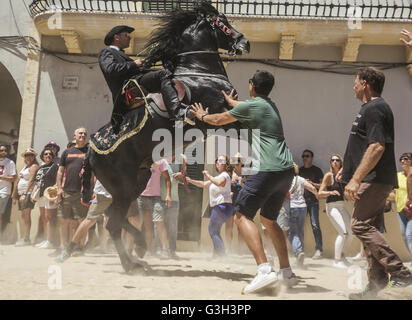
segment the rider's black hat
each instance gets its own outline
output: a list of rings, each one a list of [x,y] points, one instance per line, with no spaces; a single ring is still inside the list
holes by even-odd
[[[134,31],[135,29],[131,27],[124,25],[119,25],[121,26],[116,26],[111,29],[107,34],[105,37],[104,41],[105,45],[109,46],[110,45],[112,44],[114,37],[114,35],[118,34],[122,32],[126,32],[130,33]]]

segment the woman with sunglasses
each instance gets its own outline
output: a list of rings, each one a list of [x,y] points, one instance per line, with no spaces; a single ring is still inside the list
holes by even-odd
[[[232,204],[231,193],[231,177],[233,170],[228,157],[224,155],[219,155],[215,161],[215,167],[218,175],[214,177],[209,174],[205,169],[202,174],[209,180],[206,181],[194,180],[189,177],[186,177],[187,182],[201,188],[209,188],[209,205],[211,210],[211,214],[208,228],[214,247],[214,252],[213,257],[220,257],[225,255],[225,248],[224,243],[220,235],[221,226],[232,217],[234,213]],[[176,179],[181,179],[181,173],[177,173],[172,176]]]
[[[40,212],[40,223],[42,224],[46,239],[35,246],[42,249],[47,249],[54,248],[53,240],[55,232],[55,220],[57,212],[57,203],[51,202],[44,197],[44,192],[46,188],[55,185],[58,167],[54,160],[56,155],[51,147],[46,146],[41,153],[40,158],[44,163],[38,170],[36,176],[36,184],[32,194],[39,192],[38,204]]]
[[[12,198],[15,205],[18,200],[18,207],[20,212],[21,210],[22,218],[24,223],[23,228],[23,239],[16,242],[16,246],[26,246],[31,244],[30,240],[31,218],[31,211],[34,206],[30,196],[34,186],[35,177],[39,166],[38,162],[36,158],[37,154],[33,149],[29,148],[24,152],[20,155],[25,158],[23,159],[26,165],[19,173],[18,177],[18,181],[15,185]]]
[[[411,167],[412,153],[408,152],[402,154],[399,160],[401,164],[403,171],[398,172],[398,188],[393,191],[389,198],[395,199],[402,236],[406,245],[411,256],[411,266],[412,264],[412,216],[406,214],[404,208],[405,210],[405,205],[408,199],[407,180],[408,173]]]
[[[335,260],[333,264],[334,267],[343,269],[348,268],[349,264],[345,257],[345,253],[349,246],[353,238],[351,228],[351,217],[346,208],[344,202],[344,189],[341,183],[336,180],[336,175],[343,166],[343,158],[338,154],[332,154],[330,161],[330,171],[325,174],[319,191],[319,198],[326,198],[326,206],[327,214],[332,224],[338,233],[338,235],[335,241]]]

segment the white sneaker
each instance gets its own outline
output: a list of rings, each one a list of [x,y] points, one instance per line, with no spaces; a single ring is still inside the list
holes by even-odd
[[[268,273],[264,273],[258,270],[256,275],[254,279],[252,280],[250,284],[246,285],[242,290],[242,294],[247,294],[252,293],[269,286],[274,285],[276,286],[280,284],[277,277],[276,272],[272,270],[272,271]]]
[[[291,268],[285,268],[287,269],[282,269],[279,271],[278,278],[282,283],[284,285],[287,287],[291,287],[297,285],[299,281],[296,276],[292,271]]]
[[[346,257],[344,257],[340,260],[348,267],[349,267],[353,265],[352,263],[348,261]]]
[[[15,245],[16,247],[27,246],[31,245],[31,244],[30,240],[19,239],[21,240],[17,241]]]
[[[366,259],[360,254],[362,253],[358,253],[356,256],[349,258],[350,260],[355,261],[360,261]]]
[[[312,259],[316,259],[315,260],[323,258],[322,257],[322,252],[320,250],[316,250],[314,256],[313,254]]]
[[[45,243],[48,241],[46,240],[43,241],[35,245],[35,247],[40,248],[45,245]]]
[[[305,256],[303,252],[302,252],[298,254],[297,259],[297,266],[302,267],[303,267],[304,261]]]
[[[347,269],[348,267],[343,261],[335,262],[334,260],[333,265],[333,267],[343,269]]]
[[[49,249],[54,248],[54,247],[51,242],[47,241],[45,241],[43,245],[38,248],[43,249]]]

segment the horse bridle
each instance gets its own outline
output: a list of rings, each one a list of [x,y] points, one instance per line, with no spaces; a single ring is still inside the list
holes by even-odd
[[[230,36],[232,33],[232,29],[227,26],[219,17],[214,15],[210,15],[205,18],[207,20],[214,31],[217,29],[221,30],[226,36]],[[185,52],[177,54],[176,57],[193,54],[227,54],[217,51],[187,51],[189,52]],[[227,55],[235,56],[236,54],[236,47],[238,40],[239,39],[235,39],[234,43],[232,45],[232,51],[228,51]]]

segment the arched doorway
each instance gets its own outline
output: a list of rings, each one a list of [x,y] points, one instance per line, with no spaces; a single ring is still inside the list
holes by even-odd
[[[10,145],[9,158],[16,162],[17,143],[18,139],[22,104],[22,98],[16,83],[13,77],[4,65],[0,62],[0,95],[1,99],[0,108],[0,143],[4,143]],[[17,235],[15,225],[9,224],[11,220],[11,215],[12,209],[11,200],[10,198],[6,211],[3,215],[2,220],[2,230],[0,230],[2,244],[14,242]],[[8,229],[7,226],[13,226]]]
[[[0,110],[0,142],[10,144],[18,140],[19,127],[21,114],[22,98],[16,83],[12,76],[5,66],[0,62],[0,95],[1,99]],[[16,151],[11,150],[12,153]]]

